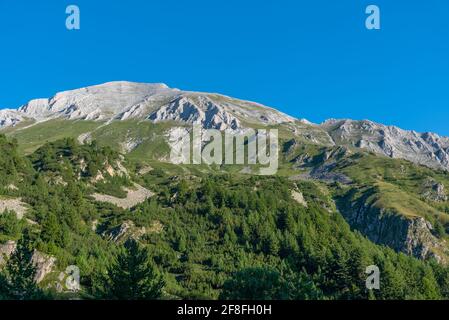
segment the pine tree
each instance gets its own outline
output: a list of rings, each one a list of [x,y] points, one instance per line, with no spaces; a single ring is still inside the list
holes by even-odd
[[[4,294],[6,299],[19,300],[31,300],[42,299],[45,297],[43,292],[37,285],[35,280],[36,270],[32,262],[33,249],[31,243],[28,232],[25,232],[22,238],[18,243],[15,251],[11,256],[8,261],[5,268],[4,273],[0,278],[0,281],[4,287]]]
[[[12,299],[9,292],[9,285],[6,274],[4,272],[0,272],[0,300],[7,300]]]
[[[105,296],[110,299],[129,300],[148,300],[161,298],[162,290],[165,284],[162,278],[158,273],[151,260],[148,252],[145,248],[141,248],[136,241],[128,241],[125,245],[124,250],[118,256],[115,263],[108,269],[109,280],[107,280],[109,284],[104,286],[108,291]]]

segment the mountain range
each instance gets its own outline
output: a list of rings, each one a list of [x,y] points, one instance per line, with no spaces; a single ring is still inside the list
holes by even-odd
[[[366,298],[368,293],[359,287],[366,265],[378,263],[389,276],[384,279],[388,285],[402,289],[378,292],[377,298],[426,298],[438,291],[438,297],[449,297],[449,285],[443,269],[449,264],[449,198],[446,191],[449,186],[449,139],[433,133],[420,133],[380,124],[367,120],[331,119],[319,124],[295,118],[267,106],[214,93],[193,92],[170,88],[164,84],[148,84],[119,81],[59,93],[49,98],[32,100],[17,109],[0,109],[0,267],[14,251],[22,229],[30,227],[34,233],[36,248],[34,255],[38,271],[37,280],[56,288],[58,273],[71,263],[81,266],[86,278],[83,284],[89,296],[95,295],[96,271],[106,267],[119,247],[131,239],[137,240],[152,250],[157,267],[167,278],[166,298],[216,298],[223,293],[234,272],[255,272],[245,267],[268,266],[287,278],[286,266],[299,282],[315,283],[312,292],[328,298]],[[173,164],[169,160],[172,134],[194,124],[210,129],[237,132],[250,128],[273,128],[279,131],[279,168],[275,176],[259,177],[251,174],[253,168],[247,164],[218,166]],[[423,295],[420,289],[424,284],[434,286]],[[292,297],[305,297],[293,289]],[[14,212],[20,224],[9,213]]]
[[[52,120],[82,120],[99,122],[106,125],[115,121],[134,120],[157,123],[167,121],[179,122],[185,124],[200,124],[204,128],[213,128],[221,130],[234,130],[250,127],[279,125],[295,136],[300,136],[309,142],[318,143],[325,145],[339,145],[366,150],[389,157],[403,159],[433,168],[449,170],[449,139],[430,132],[424,133],[403,130],[397,127],[383,125],[367,120],[358,121],[347,119],[338,120],[330,119],[321,124],[314,124],[304,119],[296,119],[276,110],[257,103],[245,101],[217,94],[184,91],[170,88],[164,84],[150,84],[126,82],[111,82],[103,84],[59,93],[50,98],[32,100],[17,109],[8,109],[0,110],[0,128],[22,128]]]

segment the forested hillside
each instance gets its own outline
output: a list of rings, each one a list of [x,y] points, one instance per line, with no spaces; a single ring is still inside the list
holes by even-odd
[[[130,160],[104,144],[93,142],[82,145],[73,139],[64,139],[46,144],[27,156],[19,153],[16,141],[0,135],[0,200],[4,212],[0,213],[0,299],[50,299],[54,298],[113,299],[358,299],[449,299],[449,270],[444,262],[445,248],[434,244],[435,255],[417,256],[365,232],[363,223],[351,216],[352,203],[368,203],[370,210],[383,210],[385,215],[401,216],[403,212],[411,213],[417,205],[428,210],[419,212],[439,228],[431,231],[429,241],[443,241],[446,237],[444,203],[412,196],[418,192],[419,185],[411,183],[410,177],[417,181],[431,175],[433,179],[444,181],[446,174],[397,160],[383,159],[381,172],[370,154],[354,154],[327,148],[296,148],[292,141],[285,141],[283,164],[277,176],[261,177],[218,170],[196,170],[160,163],[147,164]],[[381,272],[381,290],[366,290],[366,266],[377,265]],[[70,290],[65,287],[63,281],[66,268],[73,265],[80,269],[80,288]],[[291,171],[296,166],[314,168],[307,178],[292,178]],[[116,205],[109,199],[125,199],[129,205]],[[331,170],[319,171],[331,161],[335,161]],[[143,190],[147,191],[142,199],[135,195]],[[388,170],[397,164],[402,171]],[[344,176],[350,179],[351,183],[336,178]],[[328,179],[318,179],[318,174],[325,174]],[[400,197],[399,201],[391,201],[390,196]],[[401,177],[391,177],[401,171]]]

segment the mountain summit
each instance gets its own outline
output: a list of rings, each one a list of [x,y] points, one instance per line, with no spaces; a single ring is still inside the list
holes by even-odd
[[[136,119],[142,120],[146,119],[157,122],[170,120],[202,125],[206,128],[227,129],[236,129],[241,127],[241,122],[269,124],[277,124],[285,122],[293,122],[295,119],[275,110],[255,103],[240,100],[216,94],[183,91],[170,88],[164,84],[149,84],[118,81],[59,93],[48,99],[40,99],[32,100],[17,110],[0,110],[0,127],[15,126],[26,119],[40,122],[53,119],[106,121]]]
[[[404,159],[433,168],[449,170],[449,139],[432,133],[418,133],[414,131],[408,131],[392,126],[387,126],[366,120],[358,121],[345,119],[339,120],[329,120],[319,125],[313,124],[303,119],[296,119],[272,108],[257,103],[241,100],[218,94],[185,91],[171,88],[161,83],[152,84],[117,81],[58,93],[50,98],[32,100],[17,109],[0,110],[0,129],[16,130],[53,120],[86,120],[107,125],[117,121],[148,121],[154,123],[178,123],[182,125],[198,124],[205,128],[212,128],[222,130],[238,130],[250,127],[277,126],[283,129],[292,137],[297,137],[308,143],[328,146],[341,145],[356,149],[364,149],[387,157]],[[134,142],[122,141],[125,145],[128,152],[146,137],[134,137]]]

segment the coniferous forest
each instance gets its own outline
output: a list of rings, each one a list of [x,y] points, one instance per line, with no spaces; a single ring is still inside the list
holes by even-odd
[[[181,171],[175,174],[169,167],[152,168],[142,175],[142,164],[131,161],[112,149],[94,142],[82,145],[73,139],[64,139],[46,144],[26,156],[19,152],[17,141],[0,135],[0,191],[2,200],[20,199],[27,211],[19,218],[15,210],[5,210],[0,216],[0,245],[15,242],[17,248],[7,256],[3,253],[0,276],[0,298],[17,300],[40,299],[67,299],[75,297],[83,299],[329,299],[443,299],[449,298],[449,267],[433,259],[422,260],[374,243],[349,225],[343,216],[336,208],[334,199],[340,197],[342,186],[321,184],[314,181],[293,181],[279,175],[267,177],[235,174],[218,171]],[[94,194],[99,193],[120,199],[126,196],[125,190],[135,188],[135,182],[154,193],[148,199],[128,208],[95,199]],[[79,289],[67,290],[60,278],[69,265],[79,268]],[[367,289],[365,282],[367,278],[366,267],[375,264],[381,271],[380,284],[381,290]],[[40,281],[35,280],[41,266],[32,262],[35,252],[48,259],[54,257],[54,264]],[[292,190],[301,190],[303,201],[292,198]]]

